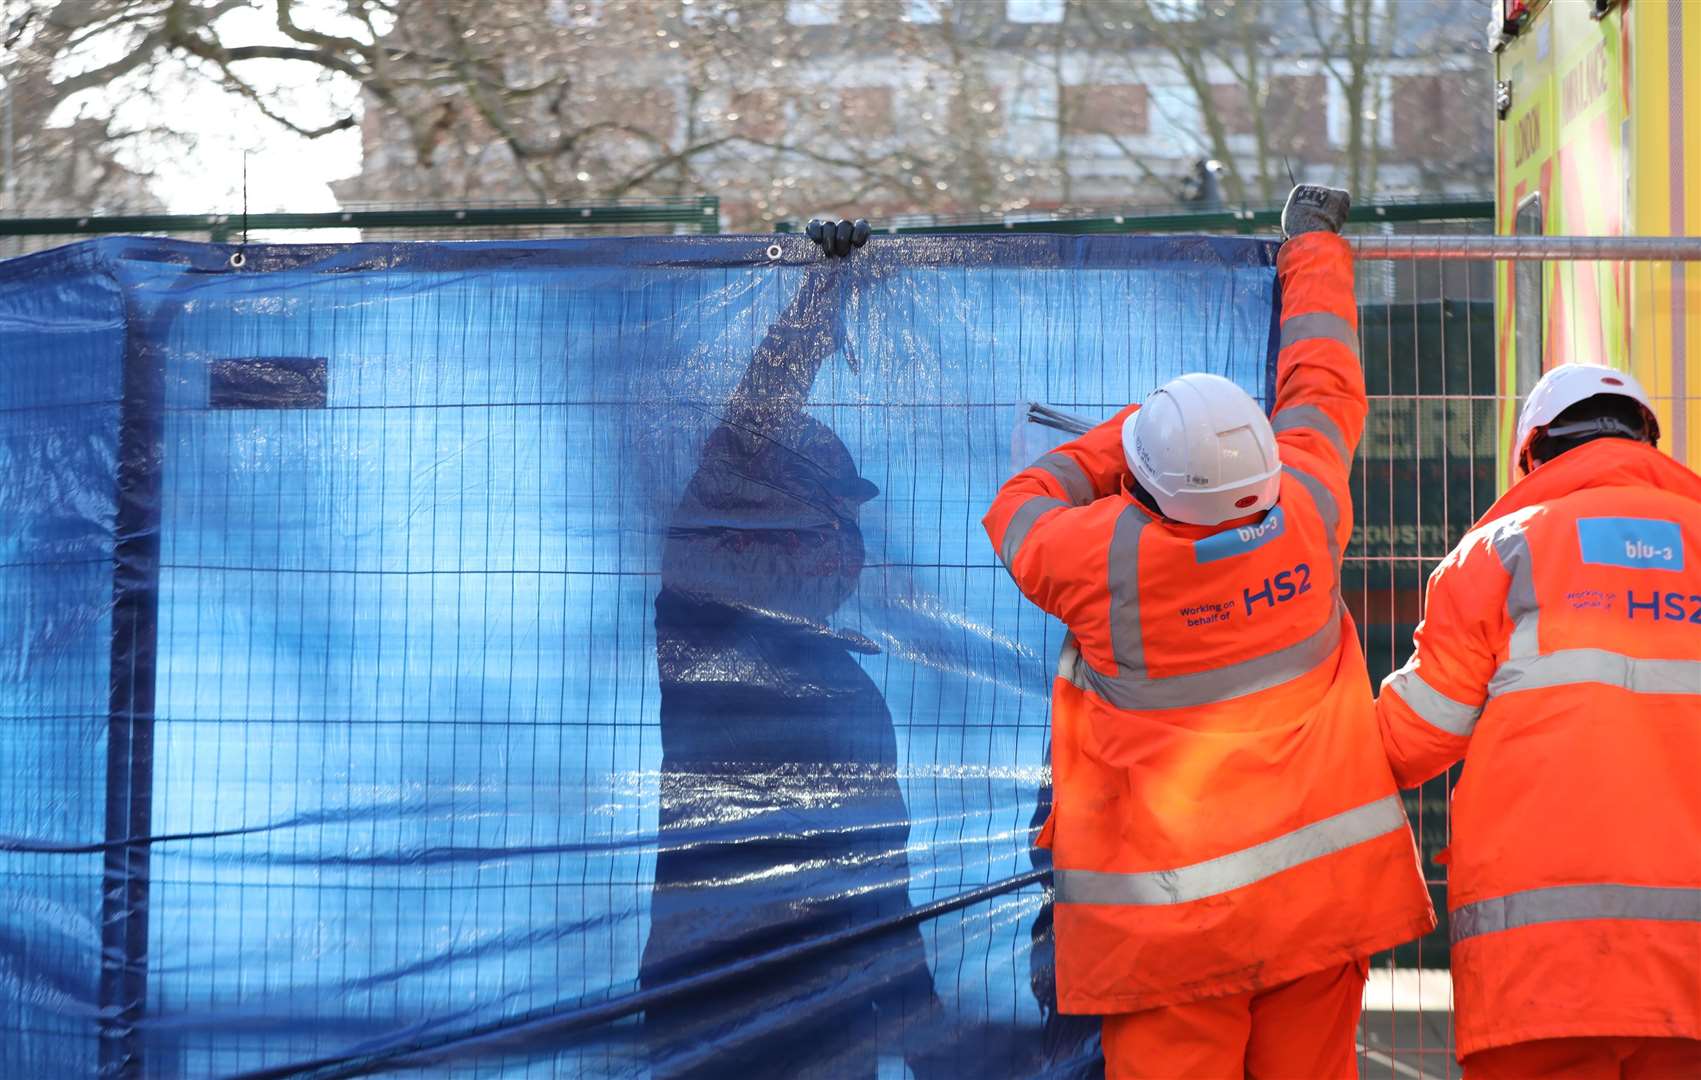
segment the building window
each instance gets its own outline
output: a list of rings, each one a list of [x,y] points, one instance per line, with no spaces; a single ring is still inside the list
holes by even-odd
[[[608,123],[643,132],[659,140],[673,140],[679,125],[680,111],[676,91],[671,89],[623,86],[604,89],[585,102],[585,118],[595,123]]]
[[[788,22],[798,26],[819,26],[836,24],[839,20],[842,5],[841,0],[788,0],[786,14]]]
[[[591,26],[600,23],[605,0],[551,0],[547,9],[548,18],[556,24],[566,26]]]
[[[1005,87],[1003,109],[1008,118],[1004,131],[1007,147],[1019,154],[1035,156],[1048,156],[1056,151],[1059,129],[1058,118],[1059,96],[1057,83],[1050,79],[1038,79],[1031,81],[1010,83]],[[996,118],[985,108],[991,101],[977,105],[985,123]]]
[[[1147,134],[1158,137],[1182,146],[1192,145],[1202,150],[1206,144],[1206,128],[1197,94],[1190,85],[1183,83],[1159,83],[1146,87]]]
[[[1202,7],[1201,0],[1147,0],[1148,8],[1152,19],[1163,22],[1179,22],[1198,21],[1202,16]]]
[[[1447,91],[1452,82],[1444,76],[1423,75],[1395,79],[1392,103],[1388,111],[1392,114],[1394,150],[1401,159],[1410,160],[1443,157],[1447,154],[1450,135]]]
[[[858,137],[873,138],[886,138],[895,133],[894,104],[893,90],[885,87],[866,87],[841,90],[839,103],[841,118]]]
[[[1367,9],[1371,19],[1379,21],[1387,17],[1389,0],[1369,0],[1368,5],[1365,0],[1328,0],[1321,6],[1324,14],[1337,19],[1345,19],[1356,16],[1362,17]]]
[[[1138,84],[1069,86],[1064,88],[1066,127],[1071,134],[1093,134],[1127,136],[1145,134],[1150,130],[1147,87]]]
[[[771,89],[760,89],[733,95],[729,103],[726,118],[738,135],[761,142],[770,142],[778,139],[784,128],[784,111],[783,102],[778,92]]]
[[[1264,100],[1264,122],[1270,148],[1303,159],[1311,159],[1329,152],[1331,109],[1283,108],[1284,103],[1333,101],[1334,81],[1321,75],[1278,75],[1270,77]]]
[[[944,20],[944,10],[947,0],[905,0],[905,9],[904,20],[914,24],[941,24]]]
[[[1227,134],[1239,136],[1255,134],[1254,117],[1247,88],[1239,83],[1219,83],[1210,85],[1211,105]]]
[[[1065,0],[1006,0],[1005,9],[1006,19],[1011,22],[1032,24],[1043,23],[1061,23],[1064,17]]]
[[[1392,79],[1385,75],[1373,75],[1368,78],[1363,97],[1364,125],[1361,129],[1367,146],[1373,138],[1377,146],[1388,147],[1392,145],[1393,133],[1394,96]],[[1350,108],[1345,92],[1333,78],[1328,83],[1328,140],[1336,147],[1346,147],[1350,139]],[[1271,99],[1276,100],[1277,96],[1273,89]],[[1283,100],[1305,100],[1294,98],[1287,98]]]

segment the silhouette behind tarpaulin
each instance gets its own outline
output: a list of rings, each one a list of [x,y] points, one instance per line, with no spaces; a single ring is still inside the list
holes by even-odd
[[[645,989],[903,912],[908,908],[908,812],[896,778],[897,748],[892,719],[879,690],[854,657],[880,651],[861,634],[832,628],[827,620],[856,591],[864,560],[859,507],[878,494],[834,432],[802,409],[822,362],[838,348],[840,279],[836,267],[810,270],[797,296],[759,345],[668,525],[655,618],[662,745],[660,831],[651,926],[640,973]],[[929,1046],[945,1040],[920,932],[913,924],[753,977],[726,980],[648,1010],[645,1030],[654,1076],[873,1077],[880,1043],[902,1045],[917,1076],[938,1072],[925,1066]],[[876,1039],[876,1025],[898,1036]]]
[[[0,680],[0,1079],[95,1076],[105,1044],[151,1078],[489,1074],[627,1080],[701,1072],[915,1074],[1007,1080],[1077,1080],[1078,1043],[1053,1043],[1030,985],[1030,935],[1045,889],[1029,853],[1061,626],[1022,600],[977,524],[1004,478],[1011,411],[1026,401],[1102,418],[1184,369],[1208,370],[1268,392],[1275,244],[1246,237],[1007,234],[878,237],[836,267],[802,237],[692,236],[248,247],[237,269],[229,246],[115,236],[0,262],[0,518],[7,526],[0,568]],[[668,801],[660,801],[665,694]],[[120,634],[119,603],[141,620]]]

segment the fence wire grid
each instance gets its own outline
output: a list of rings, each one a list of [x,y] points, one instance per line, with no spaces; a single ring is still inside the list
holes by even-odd
[[[368,365],[347,410],[362,417],[358,461],[336,461],[338,412],[207,412],[186,398],[165,403],[172,476],[164,512],[188,526],[163,543],[163,578],[215,602],[168,605],[159,630],[176,660],[159,672],[162,790],[153,828],[192,836],[229,820],[286,822],[283,853],[267,835],[190,839],[155,854],[149,938],[182,966],[148,971],[148,1000],[170,1013],[280,992],[300,964],[327,971],[364,1007],[301,999],[298,1020],[358,1040],[432,995],[472,985],[513,1013],[539,1003],[534,986],[594,997],[596,964],[636,971],[645,940],[635,931],[579,939],[598,956],[552,948],[551,905],[568,921],[610,919],[638,904],[655,874],[655,854],[634,847],[597,863],[579,848],[654,830],[639,807],[655,794],[655,761],[632,748],[653,736],[656,662],[632,668],[630,656],[655,653],[654,568],[637,533],[559,537],[499,524],[500,502],[532,521],[593,504],[619,505],[640,519],[690,465],[672,461],[647,487],[620,472],[635,435],[598,417],[614,387],[593,385],[583,370],[531,371],[525,358],[538,344],[521,336],[455,345],[490,362],[485,384],[437,385]],[[1430,572],[1496,496],[1500,415],[1493,257],[1411,259],[1394,250],[1359,260],[1360,340],[1371,409],[1354,468],[1355,529],[1341,582],[1375,682],[1406,661]],[[999,573],[974,526],[977,491],[1002,473],[1014,400],[983,408],[901,393],[905,374],[892,356],[872,355],[862,373],[836,372],[819,408],[864,463],[885,463],[878,532],[908,533],[905,562],[869,565],[854,626],[877,640],[895,627],[862,621],[870,597],[903,600],[916,618],[1036,632],[1041,618],[1019,606],[971,607],[976,581]],[[1016,842],[1002,855],[975,845],[1022,835],[1047,728],[1043,701],[1000,705],[970,680],[954,690],[920,682],[885,688],[892,715],[937,717],[904,738],[929,749],[906,789],[916,848],[961,848],[911,889],[938,898],[1029,867]],[[16,545],[1,568],[12,636],[61,649],[56,696],[36,696],[0,724],[56,724],[64,737],[0,762],[6,776],[54,776],[54,784],[0,795],[16,816],[36,810],[65,838],[101,834],[102,777],[83,759],[88,700],[105,701],[105,624],[41,626],[68,579]],[[1458,769],[1406,796],[1440,926],[1429,936],[1375,958],[1359,1034],[1361,1076],[1453,1080],[1444,870],[1433,858],[1449,841],[1448,793]],[[1025,987],[1027,930],[1043,896],[1032,886],[932,923],[925,938],[935,977],[967,1026],[1036,1019]],[[10,438],[12,459],[29,462],[28,439],[74,444],[83,427],[117,425],[117,370],[91,339],[72,336],[54,356],[15,370],[33,418]],[[155,1033],[158,1075],[226,1075],[314,1057],[319,1034],[270,1030],[256,1022]],[[626,1015],[590,1049],[499,1048],[475,1062],[383,1065],[410,1076],[644,1076],[640,1021]],[[364,972],[331,928],[368,925],[392,972],[418,961],[381,925],[408,925],[423,936],[492,923],[520,926],[519,973],[479,967],[479,954],[515,947],[511,935],[472,944],[458,962],[424,966],[414,984]],[[0,865],[36,882],[37,922],[96,907],[102,855],[0,854]],[[893,442],[892,426],[855,388],[871,371],[900,387],[882,408],[937,413],[937,445]],[[467,316],[451,293],[424,325],[389,326],[372,349],[390,354],[454,338]],[[1137,373],[1109,385],[1099,370],[1057,374],[1053,404],[1100,409],[1136,393]],[[524,770],[534,795],[560,811],[556,831],[502,810],[488,780],[493,770]],[[114,552],[87,537],[63,540],[52,568],[97,591]],[[415,639],[385,640],[383,611],[448,604],[465,618]],[[288,355],[302,331],[274,318],[219,344],[232,355]],[[595,611],[600,632],[552,670],[533,661],[577,611]],[[423,838],[383,808],[432,806],[460,850],[409,849]],[[958,475],[892,476],[904,460],[948,461],[956,429],[981,459]],[[550,788],[549,771],[572,759],[606,762],[610,789]],[[944,537],[917,536],[915,504],[935,498],[961,518]],[[422,754],[450,783],[430,792],[382,762]],[[1364,227],[1361,235],[1481,234],[1486,222]],[[476,561],[459,545],[439,550],[422,517],[453,513],[443,527],[490,550]],[[954,775],[944,768],[970,744],[1012,768]],[[536,847],[550,860],[485,866],[467,851]],[[262,963],[204,978],[224,954],[258,941]],[[573,679],[616,687],[607,708],[560,692]],[[977,973],[969,941],[989,934],[1006,950]],[[298,451],[322,465],[322,486],[280,467]],[[81,1034],[51,1025],[10,1029],[24,1043]],[[361,724],[331,723],[342,700],[371,704]],[[880,1057],[881,1080],[917,1075],[900,1054]],[[389,529],[408,536],[401,565],[377,551]],[[437,897],[419,883],[436,858],[449,890]],[[1030,325],[1034,361],[1065,352]],[[985,789],[973,820],[957,816],[965,788]],[[1044,684],[1051,639],[1021,678]],[[307,319],[336,318],[335,283]],[[264,514],[286,525],[274,535],[240,525]],[[384,862],[388,850],[417,850],[418,867]],[[472,717],[502,716],[500,745]],[[556,477],[572,446],[590,455]],[[59,961],[38,945],[24,957],[51,966]],[[507,670],[483,670],[485,656],[508,656]],[[315,775],[331,760],[345,761],[344,775]],[[935,660],[974,660],[974,644]],[[961,298],[942,278],[927,295]],[[81,357],[87,370],[67,382],[64,368]],[[354,490],[378,492],[374,502],[338,498]],[[585,342],[581,360],[617,344]],[[987,990],[1016,984],[1007,1001]],[[331,628],[309,640],[299,626]]]

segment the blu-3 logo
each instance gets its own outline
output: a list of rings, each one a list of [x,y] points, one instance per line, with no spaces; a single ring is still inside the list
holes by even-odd
[[[1654,519],[1612,517],[1578,519],[1577,526],[1581,559],[1586,563],[1627,568],[1683,571],[1685,562],[1682,532],[1676,522]]]
[[[1271,508],[1260,522],[1223,531],[1195,542],[1194,547],[1197,564],[1212,562],[1242,554],[1260,547],[1284,533],[1285,523],[1281,506]]]
[[[1243,588],[1243,600],[1247,617],[1252,616],[1256,604],[1263,603],[1273,608],[1311,590],[1309,564],[1301,563],[1290,570],[1284,570],[1264,580],[1260,589]]]

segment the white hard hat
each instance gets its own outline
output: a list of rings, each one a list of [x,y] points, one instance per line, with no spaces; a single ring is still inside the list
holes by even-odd
[[[1193,524],[1212,525],[1267,509],[1275,503],[1279,492],[1281,467],[1272,426],[1255,400],[1234,382],[1217,375],[1194,373],[1176,378],[1155,391],[1123,424],[1122,439],[1126,459],[1139,484],[1154,497],[1165,517]]]
[[[1640,404],[1647,418],[1650,436],[1657,441],[1660,430],[1649,399],[1634,375],[1602,365],[1573,363],[1555,367],[1542,376],[1530,393],[1521,410],[1517,426],[1514,456],[1519,468],[1527,473],[1533,466],[1527,457],[1533,438],[1568,408],[1588,398],[1599,395],[1616,395],[1630,398]],[[1552,430],[1553,435],[1581,434],[1585,432]],[[1597,422],[1590,422],[1593,430],[1601,430]]]

